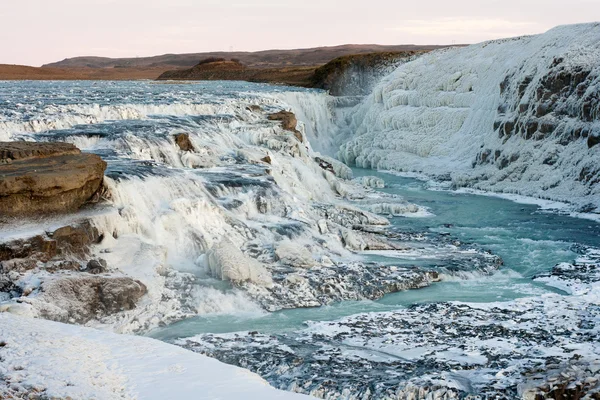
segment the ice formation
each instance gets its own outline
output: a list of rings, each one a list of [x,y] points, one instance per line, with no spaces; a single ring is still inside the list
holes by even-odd
[[[405,399],[470,399],[483,398],[506,399],[551,398],[582,395],[593,398],[600,393],[599,303],[600,253],[592,249],[572,264],[563,264],[539,279],[572,289],[572,297],[555,294],[520,299],[512,302],[480,303],[436,303],[415,305],[391,312],[354,315],[337,321],[311,323],[307,329],[274,335],[238,332],[234,334],[207,334],[176,341],[179,345],[259,373],[279,388],[313,395],[320,398],[374,399],[384,398]]]
[[[465,186],[488,191],[519,194],[572,203],[581,210],[593,211],[600,208],[599,170],[600,146],[596,145],[600,140],[600,24],[593,23],[558,27],[540,35],[492,41],[461,48],[453,48],[435,51],[402,65],[384,79],[365,100],[349,113],[350,127],[340,139],[344,140],[338,153],[341,160],[360,167],[420,172],[444,180],[450,180],[456,188]]]

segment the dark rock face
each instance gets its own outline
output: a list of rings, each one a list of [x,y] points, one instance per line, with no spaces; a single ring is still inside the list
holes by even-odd
[[[563,58],[557,58],[552,61],[547,70],[539,79],[528,75],[521,82],[516,81],[518,74],[506,76],[500,86],[502,102],[498,109],[498,116],[495,125],[501,138],[507,138],[518,135],[528,140],[541,140],[551,136],[559,138],[561,144],[565,145],[580,138],[591,137],[593,128],[590,123],[600,119],[600,93],[593,88],[598,79],[592,65],[568,65]],[[588,139],[588,147],[592,148],[595,143],[594,139]]]
[[[85,271],[91,274],[99,274],[103,273],[107,271],[107,264],[105,260],[101,259],[97,260],[89,260],[86,266]]]
[[[330,162],[326,161],[319,157],[316,157],[315,160],[318,164],[323,170],[328,171],[334,174],[335,174],[335,171],[332,164]]]
[[[416,51],[404,51],[402,52],[386,52],[350,55],[337,58],[317,69],[312,79],[313,86],[317,88],[328,90],[332,96],[361,96],[368,95],[376,83],[400,64],[413,60],[424,52]]]
[[[88,201],[100,189],[107,164],[97,155],[81,153],[75,146],[65,143],[30,143],[0,142],[0,153],[5,161],[0,164],[0,215],[7,216],[19,216],[74,211]]]
[[[179,148],[183,151],[194,151],[194,147],[187,133],[182,133],[175,135],[175,141]]]

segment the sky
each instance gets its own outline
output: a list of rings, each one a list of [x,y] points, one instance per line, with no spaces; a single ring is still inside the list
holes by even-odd
[[[174,53],[191,53],[207,51],[247,51],[300,48],[346,44],[434,44],[475,43],[485,40],[545,32],[556,25],[600,21],[600,0],[342,0],[240,0],[236,1],[216,0],[17,0],[0,6],[0,63],[37,66],[75,56],[135,57]]]

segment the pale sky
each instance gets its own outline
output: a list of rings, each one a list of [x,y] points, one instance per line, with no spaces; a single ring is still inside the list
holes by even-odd
[[[584,22],[600,21],[600,0],[347,0],[343,1],[321,0],[240,0],[236,1],[200,0],[18,0],[5,2],[0,8],[0,63],[38,65],[80,55],[91,55],[113,57],[129,57],[210,51],[253,51],[257,50],[301,48],[352,43],[403,44],[434,44],[473,43],[491,39],[543,32],[557,25]]]

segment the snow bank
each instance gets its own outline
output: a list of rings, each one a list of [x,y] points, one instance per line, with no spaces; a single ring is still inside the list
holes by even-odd
[[[244,369],[224,364],[216,360],[149,338],[121,335],[85,328],[42,320],[33,320],[4,313],[0,317],[0,398],[21,398],[26,394],[37,393],[44,398],[105,399],[165,399],[169,398],[220,399],[299,399],[307,396],[279,391],[269,386],[262,378]]]

